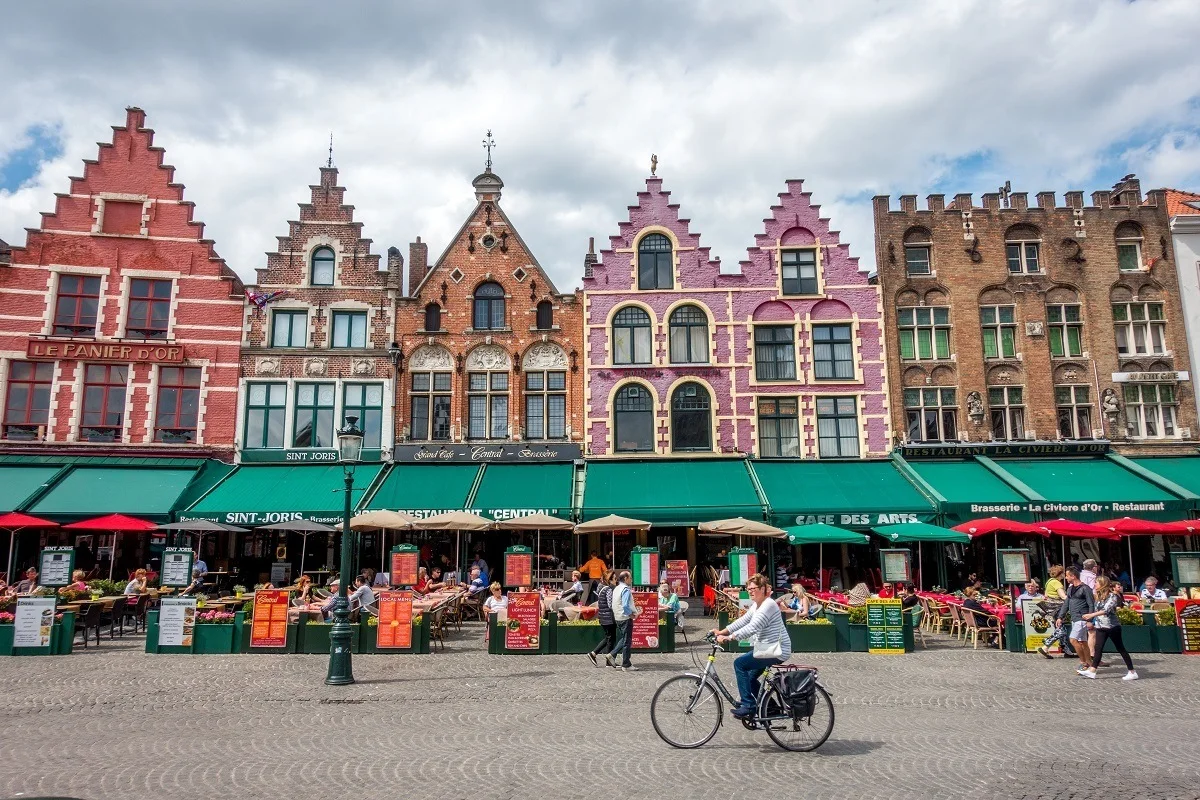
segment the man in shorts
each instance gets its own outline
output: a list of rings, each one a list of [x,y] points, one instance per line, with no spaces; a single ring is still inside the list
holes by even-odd
[[[1093,591],[1081,580],[1079,570],[1072,567],[1066,570],[1067,598],[1056,614],[1055,619],[1056,628],[1061,627],[1066,616],[1071,620],[1069,638],[1082,664],[1086,667],[1090,662],[1089,633],[1087,624],[1082,615],[1095,611],[1095,601]]]

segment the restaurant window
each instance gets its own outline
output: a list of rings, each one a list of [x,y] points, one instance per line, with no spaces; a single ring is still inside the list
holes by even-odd
[[[245,449],[284,448],[285,442],[287,385],[280,383],[253,383],[248,385],[247,393]]]
[[[428,332],[437,331],[441,331],[441,308],[437,303],[431,302],[425,306],[424,313],[424,330]]]
[[[1132,438],[1173,438],[1177,436],[1176,419],[1176,399],[1175,386],[1171,384],[1147,384],[1125,383],[1124,388],[1124,395],[1126,406],[1126,426],[1128,436]]]
[[[357,425],[364,435],[363,447],[367,449],[378,449],[382,446],[383,388],[382,384],[359,384],[347,383],[343,389],[343,407],[342,416],[344,421],[349,417],[353,416],[357,418]]]
[[[158,388],[155,409],[155,441],[165,443],[195,443],[197,438],[202,372],[201,368],[164,366],[159,368]]]
[[[56,299],[53,334],[57,336],[76,336],[80,337],[95,336],[101,284],[101,278],[63,274],[59,276],[58,289]]]
[[[799,441],[798,402],[796,397],[760,398],[757,404],[759,448],[761,457],[800,457]]]
[[[473,328],[477,330],[497,330],[505,328],[505,297],[503,288],[495,282],[485,282],[476,289],[473,302]]]
[[[648,389],[640,385],[632,384],[621,388],[614,399],[614,429],[615,451],[620,452],[654,452],[654,407],[653,399]]]
[[[333,311],[332,316],[332,348],[365,348],[367,344],[367,313],[363,311]]]
[[[816,325],[813,329],[814,350],[813,359],[815,378],[819,380],[853,379],[855,373],[852,340],[852,327],[848,325]]]
[[[1115,334],[1118,354],[1123,356],[1165,353],[1165,321],[1162,302],[1131,302],[1112,305]]]
[[[620,309],[614,316],[612,326],[613,352],[613,363],[617,365],[636,364],[651,364],[651,350],[652,342],[650,317],[646,311],[638,307],[630,306]]]
[[[172,290],[172,280],[131,279],[130,283],[129,302],[125,332],[127,337],[149,339],[165,339],[168,332]]]
[[[451,390],[451,372],[419,372],[411,374],[411,438],[417,440],[448,441],[450,437]]]
[[[814,295],[818,293],[819,287],[817,268],[817,251],[813,249],[799,249],[795,250],[784,250],[781,254],[782,280],[782,294],[787,295]]]
[[[561,439],[566,437],[566,373],[561,371],[531,372],[526,371],[525,376],[525,438],[530,440],[547,439]]]
[[[473,439],[502,439],[508,437],[508,404],[509,374],[505,372],[473,372],[468,374],[468,426],[467,437]]]
[[[758,381],[794,380],[796,376],[794,343],[792,326],[755,326],[754,331],[755,361],[755,376]]]
[[[1058,428],[1060,438],[1075,440],[1088,440],[1093,438],[1091,418],[1092,412],[1090,397],[1090,387],[1086,385],[1061,385],[1054,388]]]
[[[816,401],[817,424],[819,456],[823,458],[856,457],[860,454],[859,446],[858,423],[855,397],[819,398]]]
[[[897,317],[901,358],[905,360],[946,360],[950,358],[950,336],[949,309],[945,307],[908,307],[898,309]]]
[[[695,363],[706,364],[709,360],[708,344],[709,338],[708,317],[701,309],[693,305],[684,305],[674,310],[669,317],[670,358],[672,363]]]
[[[1081,306],[1077,304],[1056,304],[1047,306],[1048,336],[1052,357],[1080,357],[1083,351],[1082,340]]]
[[[911,276],[932,275],[931,260],[931,247],[930,234],[927,230],[920,228],[915,228],[906,233],[904,240],[904,249],[906,269],[907,274]]]
[[[538,303],[536,310],[536,326],[538,330],[553,330],[553,303],[547,299]]]
[[[991,419],[991,433],[993,440],[1002,441],[1025,439],[1024,423],[1023,387],[992,387],[987,390]]]
[[[906,417],[908,442],[936,441],[954,441],[957,435],[956,417],[957,413],[956,390],[952,388],[930,388],[926,389],[905,389],[903,393]]]
[[[307,312],[294,310],[275,310],[272,314],[272,331],[271,346],[276,347],[287,347],[302,348],[307,346]]]
[[[1015,317],[1015,307],[1010,305],[1001,306],[981,306],[980,311],[984,357],[989,359],[1004,358],[1014,358],[1016,354],[1015,345],[1016,332]]]
[[[669,238],[661,234],[653,233],[642,238],[638,247],[638,288],[642,290],[653,289],[673,289],[673,260],[672,245]]]
[[[1036,230],[1030,227],[1015,227],[1006,237],[1006,259],[1009,272],[1015,274],[1040,272],[1040,239]]]
[[[296,388],[292,447],[301,448],[330,448],[334,446],[334,416],[336,396],[336,387],[333,383],[311,384],[298,383]]]
[[[47,425],[54,369],[54,362],[11,361],[9,366],[2,438],[20,441],[35,441],[44,438]]]
[[[1132,222],[1122,222],[1117,228],[1115,232],[1118,266],[1120,271],[1137,271],[1142,269],[1142,232],[1140,226]]]
[[[120,440],[123,427],[127,384],[129,367],[124,365],[106,365],[86,364],[84,368],[83,405],[80,434],[80,440],[91,442],[115,442]]]
[[[335,261],[335,254],[332,248],[326,247],[318,247],[311,256],[311,283],[315,286],[330,286],[334,285]]]
[[[672,451],[712,451],[712,439],[711,398],[706,388],[699,383],[687,382],[677,387],[672,394],[671,403],[672,425]]]

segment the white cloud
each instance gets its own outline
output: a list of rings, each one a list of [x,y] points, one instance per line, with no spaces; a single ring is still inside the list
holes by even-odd
[[[111,1],[56,15],[39,14],[37,3],[14,5],[0,34],[0,159],[35,124],[61,125],[65,156],[45,165],[29,187],[0,196],[0,237],[19,243],[53,199],[132,103],[142,107],[222,255],[248,280],[306,199],[332,130],[341,180],[379,254],[421,235],[438,254],[474,203],[469,180],[482,169],[481,137],[489,126],[496,134],[495,169],[506,181],[503,205],[561,289],[577,285],[589,235],[605,244],[643,184],[650,152],[658,153],[666,188],[727,266],[743,258],[786,177],[801,177],[867,268],[873,263],[870,193],[986,192],[1010,177],[1018,190],[1098,189],[1128,171],[1142,171],[1149,187],[1199,179],[1200,58],[1191,38],[1200,23],[1200,5],[1188,0],[1145,2],[841,2],[834,4],[683,2],[551,2],[521,13],[496,3],[338,4],[262,0],[184,5]]]

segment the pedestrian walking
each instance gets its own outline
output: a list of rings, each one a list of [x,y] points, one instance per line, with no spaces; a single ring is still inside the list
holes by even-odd
[[[612,608],[612,603],[614,576],[614,570],[604,569],[597,591],[597,619],[604,632],[604,639],[599,645],[587,654],[594,667],[598,665],[598,656],[602,653],[606,654],[612,651],[617,642],[617,630]]]
[[[635,671],[639,669],[631,664],[630,657],[632,642],[632,631],[633,619],[639,612],[633,600],[630,584],[631,576],[629,570],[622,570],[617,577],[618,582],[613,590],[611,604],[616,627],[616,644],[605,660],[609,667],[618,667],[616,660],[619,654],[622,658],[619,668],[625,671]]]
[[[1096,670],[1101,664],[1101,655],[1107,641],[1112,641],[1127,667],[1127,672],[1123,680],[1138,680],[1138,675],[1134,668],[1131,658],[1123,643],[1122,629],[1117,610],[1122,604],[1122,597],[1107,576],[1102,575],[1097,577],[1095,595],[1095,610],[1082,616],[1094,626],[1096,645],[1093,652],[1091,664],[1077,670],[1082,677],[1096,679]]]
[[[1069,640],[1074,646],[1082,666],[1087,668],[1091,663],[1091,654],[1089,648],[1088,622],[1084,619],[1084,615],[1095,611],[1095,600],[1092,591],[1080,578],[1080,570],[1071,566],[1065,573],[1068,586],[1066,599],[1055,616],[1055,626],[1060,628],[1068,615],[1071,621]]]

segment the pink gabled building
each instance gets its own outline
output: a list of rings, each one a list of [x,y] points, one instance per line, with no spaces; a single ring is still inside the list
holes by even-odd
[[[886,456],[891,444],[880,294],[798,181],[791,179],[737,271],[723,271],[663,187],[661,178],[651,176],[606,249],[585,258],[586,445],[591,456],[642,457],[657,455],[699,456],[738,453],[764,458],[849,458]]]

